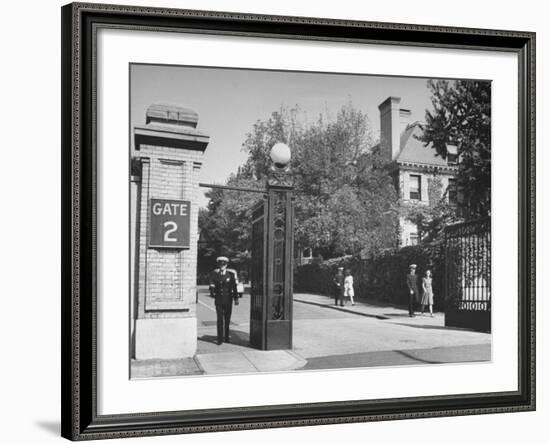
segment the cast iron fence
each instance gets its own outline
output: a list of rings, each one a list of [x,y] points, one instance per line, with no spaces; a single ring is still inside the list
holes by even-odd
[[[482,331],[491,331],[491,218],[485,218],[478,220],[457,224],[446,227],[444,247],[445,251],[445,326],[470,328]]]

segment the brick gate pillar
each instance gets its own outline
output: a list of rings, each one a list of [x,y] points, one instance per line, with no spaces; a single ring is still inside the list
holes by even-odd
[[[198,230],[198,182],[203,154],[210,137],[197,130],[198,114],[190,109],[172,105],[153,104],[146,111],[146,125],[135,125],[134,130],[135,151],[132,161],[132,174],[139,177],[139,192],[135,193],[135,209],[131,216],[135,218],[134,245],[135,258],[133,310],[134,314],[134,351],[136,359],[192,357],[195,353],[197,344],[196,293],[196,273]]]

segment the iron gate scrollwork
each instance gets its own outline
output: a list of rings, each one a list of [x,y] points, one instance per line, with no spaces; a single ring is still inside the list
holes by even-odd
[[[274,198],[273,227],[272,231],[273,239],[273,276],[269,318],[273,320],[281,320],[285,319],[284,291],[285,291],[285,272],[286,222],[287,212],[286,203],[287,193],[283,192],[275,192],[273,196]]]
[[[265,280],[266,275],[265,268],[266,264],[265,259],[266,241],[265,236],[266,232],[265,227],[266,222],[265,211],[266,204],[263,200],[252,210],[252,231],[250,280],[251,284],[250,295],[251,293],[250,312],[250,341],[252,346],[260,349],[264,348],[265,329],[263,316],[264,308]]]
[[[491,218],[486,218],[478,220],[449,226],[445,229],[445,326],[460,327],[490,332],[491,328]]]
[[[252,346],[263,350],[286,349],[292,349],[292,332],[293,238],[293,216],[291,187],[284,185],[268,183],[267,197],[253,210],[252,242],[251,293],[250,342]]]

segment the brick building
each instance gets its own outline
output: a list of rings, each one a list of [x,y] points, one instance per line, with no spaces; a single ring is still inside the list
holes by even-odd
[[[390,96],[378,106],[380,113],[380,146],[382,154],[388,161],[393,163],[393,170],[396,188],[404,211],[415,205],[426,205],[435,204],[436,199],[447,199],[451,204],[457,200],[455,180],[458,169],[456,147],[448,146],[449,156],[445,159],[438,157],[431,144],[427,146],[416,138],[422,134],[421,122],[410,122],[411,111],[400,107],[401,100],[399,97]],[[399,246],[417,245],[422,239],[422,235],[417,226],[402,215],[400,221],[401,237]]]

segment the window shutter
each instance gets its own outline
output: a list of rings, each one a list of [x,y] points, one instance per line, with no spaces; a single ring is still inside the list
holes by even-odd
[[[442,188],[441,191],[441,197],[442,197],[446,194],[449,187],[449,182],[448,177],[441,177]]]
[[[402,196],[404,200],[410,200],[410,192],[409,194],[410,188],[409,189],[410,180],[410,176],[408,172],[404,172],[403,175],[403,192]]]

